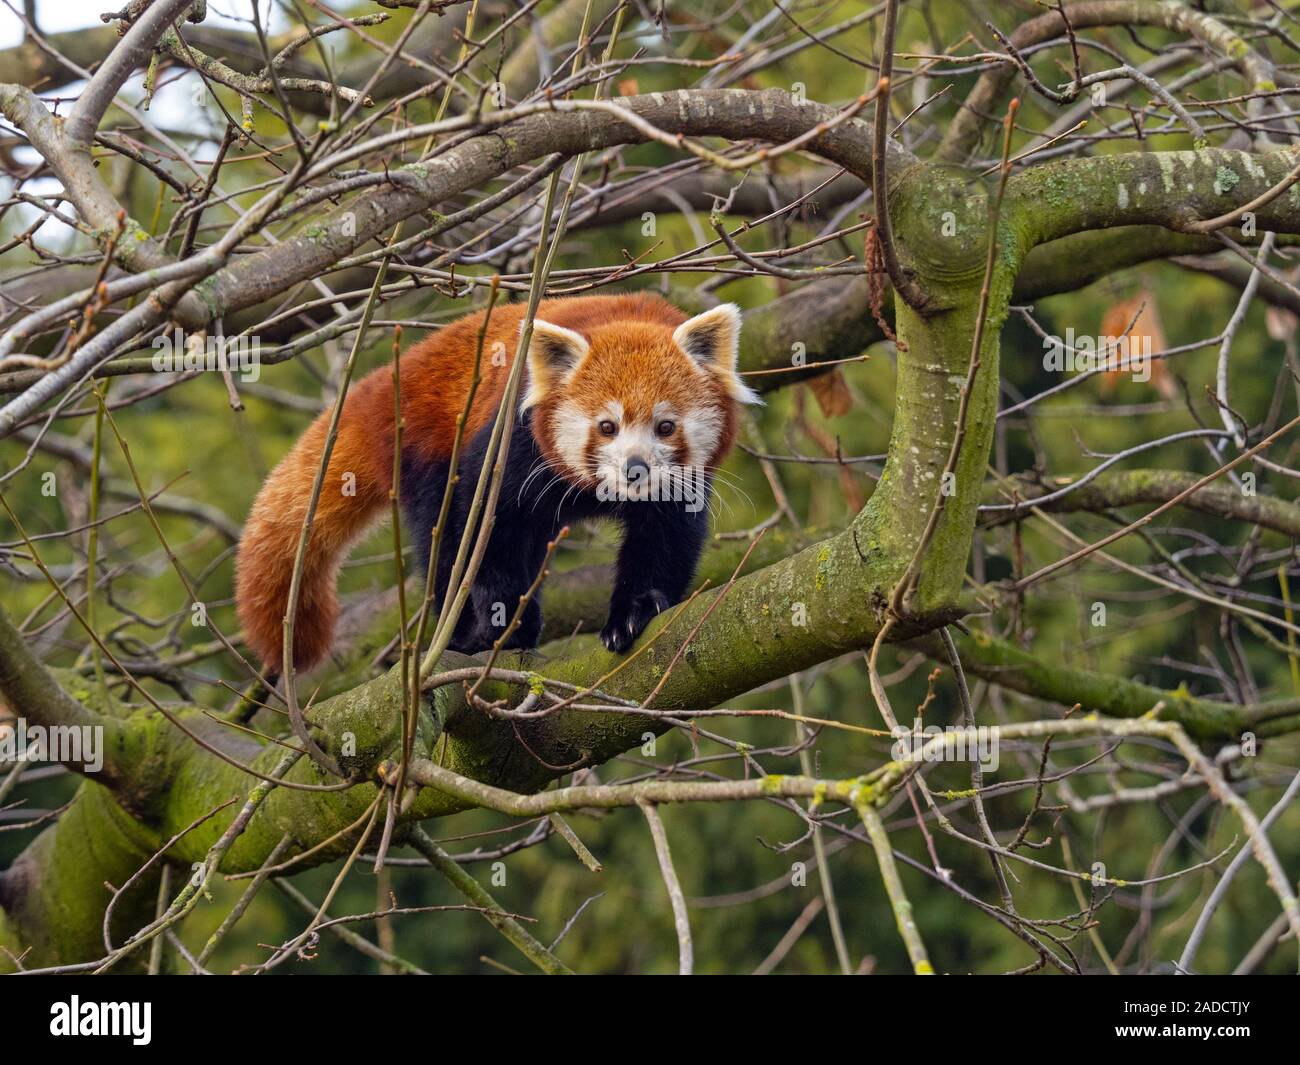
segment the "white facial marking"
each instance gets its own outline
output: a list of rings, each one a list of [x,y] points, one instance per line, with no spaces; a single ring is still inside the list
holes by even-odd
[[[574,404],[567,402],[558,406],[552,417],[552,430],[555,446],[561,460],[568,469],[577,475],[584,470],[588,437],[591,430],[591,420]]]
[[[687,442],[688,451],[687,462],[694,464],[703,464],[709,462],[714,455],[722,434],[723,424],[723,413],[715,407],[705,407],[687,414],[682,423],[682,431]]]

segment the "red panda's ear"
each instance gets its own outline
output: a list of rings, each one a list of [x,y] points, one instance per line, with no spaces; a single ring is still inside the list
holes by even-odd
[[[741,324],[741,312],[734,303],[721,305],[694,317],[678,326],[673,335],[674,342],[701,367],[714,373],[722,382],[731,396],[740,403],[762,403],[761,399],[744,383],[736,372]]]
[[[526,410],[542,400],[550,391],[561,386],[590,350],[588,343],[579,333],[536,318],[533,324],[528,353],[529,385],[521,407]]]

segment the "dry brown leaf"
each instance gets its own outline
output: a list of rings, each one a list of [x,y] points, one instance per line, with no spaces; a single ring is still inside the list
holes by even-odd
[[[841,416],[849,412],[854,404],[852,394],[841,368],[837,367],[805,382],[816,399],[822,415],[828,418]]]
[[[1103,318],[1100,330],[1101,337],[1127,338],[1129,350],[1135,354],[1153,354],[1164,350],[1167,344],[1154,294],[1144,288],[1129,299],[1118,301],[1109,308]],[[1148,383],[1168,399],[1178,393],[1164,360],[1153,360],[1150,365],[1150,378]],[[1109,394],[1123,378],[1133,379],[1133,369],[1111,369],[1104,374],[1101,391]],[[1123,352],[1114,345],[1108,345],[1107,365],[1118,366],[1123,360]]]
[[[1278,342],[1282,342],[1294,335],[1300,321],[1295,313],[1285,308],[1274,306],[1267,306],[1265,315],[1266,331],[1271,339]]]

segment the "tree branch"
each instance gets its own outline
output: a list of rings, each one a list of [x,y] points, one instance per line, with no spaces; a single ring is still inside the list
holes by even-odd
[[[1068,25],[1077,30],[1113,25],[1150,26],[1183,32],[1232,60],[1250,82],[1252,89],[1273,88],[1280,74],[1240,36],[1211,15],[1185,5],[1177,0],[1085,0],[1064,6],[1064,11],[1051,11],[1020,24],[1008,39],[1017,52],[1064,35]],[[987,123],[1014,81],[1018,69],[1011,59],[983,73],[945,133],[935,157],[939,162],[962,163],[976,150]]]
[[[1033,240],[1038,244],[1089,230],[1136,225],[1156,225],[1179,231],[1196,221],[1240,211],[1242,205],[1262,196],[1284,181],[1295,166],[1297,156],[1293,148],[1258,154],[1214,147],[1194,151],[1137,153],[1051,161],[1012,176],[1007,196],[1038,207],[1028,218]],[[1300,233],[1300,186],[1295,186],[1260,207],[1255,220],[1257,229],[1293,234]]]
[[[147,62],[156,44],[167,28],[193,4],[194,0],[154,0],[134,22],[79,95],[64,125],[65,134],[72,145],[88,149],[95,131],[118,91],[135,70]]]

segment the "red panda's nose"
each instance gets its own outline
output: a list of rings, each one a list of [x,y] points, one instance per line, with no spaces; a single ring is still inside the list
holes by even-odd
[[[632,456],[625,461],[624,472],[625,476],[629,482],[636,484],[649,475],[650,469],[648,462],[640,456]]]

